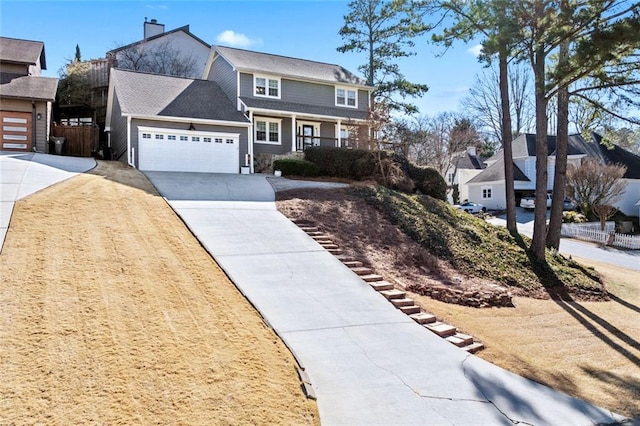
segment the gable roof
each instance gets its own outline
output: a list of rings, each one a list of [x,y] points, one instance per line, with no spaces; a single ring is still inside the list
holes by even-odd
[[[239,112],[216,83],[211,81],[136,72],[127,70],[113,69],[111,73],[111,81],[123,114],[137,116],[161,116],[249,123],[249,119]]]
[[[341,66],[332,64],[252,51],[222,46],[213,46],[213,49],[235,68],[240,71],[262,73],[308,80],[362,86],[366,88],[372,88],[365,81]]]
[[[48,77],[15,75],[3,73],[0,79],[0,97],[5,98],[22,99],[48,101],[54,101],[57,91],[58,79]]]
[[[477,155],[473,155],[468,152],[463,153],[456,161],[456,169],[464,169],[477,170],[484,169],[485,167],[482,161]]]
[[[602,137],[596,133],[592,133],[590,140],[586,140],[579,134],[569,135],[568,142],[568,155],[584,156],[594,158],[606,164],[619,164],[628,167],[624,177],[631,179],[640,179],[640,156],[634,154],[618,146],[614,145],[609,146],[603,142]],[[532,157],[536,157],[535,138],[535,134],[522,134],[512,141],[513,150],[513,158]],[[547,138],[547,149],[550,156],[556,156],[556,136],[550,134]],[[498,161],[503,157],[503,150],[500,150],[486,162]]]
[[[477,175],[468,181],[467,183],[480,183],[501,181],[505,181],[504,164],[504,160],[501,156],[500,158]],[[530,182],[530,180],[517,165],[513,164],[514,170],[514,181]]]
[[[0,62],[30,65],[35,65],[40,59],[40,65],[41,69],[46,69],[46,63],[44,47],[44,43],[39,41],[34,41],[4,37],[0,37]]]
[[[204,46],[210,49],[211,45],[207,43],[193,34],[189,30],[189,24],[181,27],[152,36],[111,50],[107,52],[107,56],[130,48],[141,44],[147,42],[155,40],[177,32],[183,32]]]

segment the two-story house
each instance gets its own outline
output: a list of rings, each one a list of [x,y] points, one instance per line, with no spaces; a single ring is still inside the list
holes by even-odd
[[[0,37],[0,149],[16,151],[34,151],[47,152],[50,127],[51,107],[56,95],[58,79],[41,76],[41,70],[46,69],[46,62],[44,42]]]
[[[201,80],[135,72],[115,69],[111,71],[105,131],[109,134],[109,146],[116,157],[142,170],[241,173],[253,172],[255,155],[277,155],[304,150],[308,146],[345,146],[352,137],[349,132],[360,127],[366,127],[371,87],[341,66],[244,50],[215,46],[211,52]]]
[[[607,146],[603,144],[600,136],[594,133],[591,140],[586,140],[579,134],[569,136],[568,145],[568,164],[579,166],[583,158],[589,157],[597,159],[605,164],[622,164],[628,168],[623,178],[627,184],[625,192],[616,207],[624,213],[630,215],[635,215],[638,211],[634,204],[640,200],[640,157],[617,146]],[[498,210],[506,208],[504,164],[503,151],[501,150],[493,156],[485,161],[487,168],[467,182],[469,200],[481,203],[489,209],[494,209]],[[534,134],[522,134],[513,140],[514,186],[517,204],[522,197],[535,194],[536,170],[536,138]],[[547,190],[552,191],[554,182],[556,142],[556,136],[548,136],[547,143],[548,160],[547,165]]]
[[[253,125],[253,154],[284,154],[290,152],[303,151],[306,146],[324,146],[339,147],[346,146],[350,138],[357,137],[353,129],[365,123],[369,112],[372,87],[346,69],[337,65],[214,45],[205,70],[205,78],[218,82],[225,93],[250,120]]]

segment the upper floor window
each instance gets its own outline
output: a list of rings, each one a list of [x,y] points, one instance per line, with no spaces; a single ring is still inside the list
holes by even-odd
[[[335,101],[337,106],[357,107],[357,91],[353,89],[341,88],[337,87],[336,90],[336,96]]]
[[[280,79],[260,76],[254,76],[255,95],[260,96],[276,98],[280,99]]]

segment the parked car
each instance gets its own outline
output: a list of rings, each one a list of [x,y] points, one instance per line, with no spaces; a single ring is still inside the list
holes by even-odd
[[[458,205],[454,205],[455,208],[462,210],[468,213],[473,213],[473,214],[482,212],[486,212],[486,207],[480,204],[473,202],[465,202],[463,203]]]
[[[571,198],[565,197],[563,201],[563,210],[568,211],[576,210],[577,208],[577,204],[570,199]]]
[[[521,199],[520,206],[521,207],[525,209],[534,209],[535,207],[535,196],[526,196]],[[549,208],[551,207],[552,198],[552,194],[548,193],[546,195],[546,207]]]

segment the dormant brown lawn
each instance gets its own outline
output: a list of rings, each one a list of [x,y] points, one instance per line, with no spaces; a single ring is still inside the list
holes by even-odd
[[[290,352],[233,285],[141,173],[118,164],[101,162],[97,169],[36,193],[16,203],[0,262],[0,423],[7,424],[247,424],[317,424],[317,406],[303,395]]]

